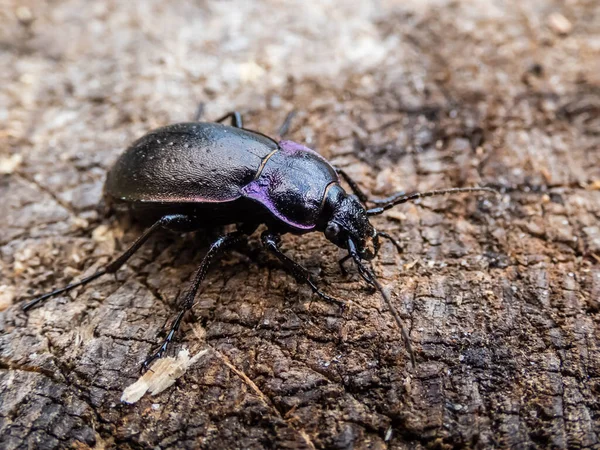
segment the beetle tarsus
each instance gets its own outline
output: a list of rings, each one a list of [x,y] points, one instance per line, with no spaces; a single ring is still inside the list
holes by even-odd
[[[171,226],[190,226],[193,220],[189,216],[178,214],[173,215],[168,215],[161,218],[150,227],[122,254],[103,268],[90,276],[76,282],[42,295],[30,301],[23,306],[23,310],[27,311],[39,303],[47,299],[62,293],[67,292],[75,288],[86,284],[105,274],[114,273],[145,243],[152,234],[160,228],[167,228]]]
[[[182,319],[184,315],[187,310],[180,311],[169,332],[167,336],[161,344],[158,350],[145,360],[142,364],[141,368],[141,372],[144,373],[148,370],[151,364],[156,360],[163,357],[166,353],[170,344],[173,339],[175,334],[179,328]]]
[[[212,243],[195,274],[192,282],[181,303],[181,308],[177,315],[173,321],[168,334],[161,344],[158,350],[143,363],[141,370],[146,371],[152,362],[162,357],[166,352],[170,344],[173,340],[178,330],[185,315],[193,306],[194,300],[200,285],[204,279],[211,263],[217,255],[226,249],[238,243],[245,237],[245,233],[237,231],[219,237],[219,238]]]
[[[97,272],[90,276],[83,279],[78,282],[72,283],[62,288],[57,289],[50,292],[42,295],[32,300],[25,304],[22,308],[24,311],[28,311],[39,303],[43,302],[47,299],[64,292],[67,292],[75,288],[86,284],[103,275],[108,272],[106,270],[102,270]]]
[[[148,371],[151,364],[156,360],[163,357],[164,352],[162,348],[160,350],[156,352],[151,356],[146,359],[142,364],[140,370],[142,374]]]
[[[401,244],[392,236],[385,232],[378,231],[377,234],[382,237],[388,239],[396,248],[399,253],[402,253],[403,250]]]
[[[309,278],[308,283],[315,294],[316,294],[322,299],[328,302],[336,305],[342,308],[346,308],[346,302],[343,301],[323,293]]]
[[[348,274],[348,272],[344,265],[351,257],[351,255],[347,255],[345,256],[339,260],[338,259],[338,264],[341,272],[343,276],[347,276]]]

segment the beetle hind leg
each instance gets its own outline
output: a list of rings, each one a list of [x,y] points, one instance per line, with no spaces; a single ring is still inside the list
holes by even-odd
[[[162,342],[160,346],[151,356],[146,359],[142,365],[142,371],[146,371],[152,362],[161,357],[165,354],[170,344],[173,340],[178,330],[185,315],[193,306],[194,300],[200,285],[204,279],[211,263],[218,254],[245,239],[245,233],[238,231],[221,236],[212,243],[195,274],[191,284],[184,296],[178,313],[175,317],[173,321],[166,337]]]
[[[105,274],[115,273],[148,239],[152,235],[160,228],[181,227],[190,227],[193,223],[192,217],[178,214],[165,216],[158,220],[143,233],[125,252],[98,271],[90,276],[76,282],[42,295],[26,303],[22,308],[26,311],[32,308],[39,303],[44,301],[49,298],[87,284]]]

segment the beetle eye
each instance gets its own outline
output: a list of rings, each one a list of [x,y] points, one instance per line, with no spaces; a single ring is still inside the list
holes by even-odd
[[[324,233],[325,233],[326,238],[331,241],[335,241],[337,239],[338,235],[340,232],[340,228],[338,224],[334,222],[330,222],[327,226]]]

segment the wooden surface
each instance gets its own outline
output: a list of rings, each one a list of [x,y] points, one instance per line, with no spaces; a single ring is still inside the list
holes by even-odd
[[[596,0],[504,2],[500,1],[304,2],[6,1],[0,9],[0,371],[0,448],[33,448],[590,448],[600,446],[600,327],[600,7]],[[157,342],[157,334],[176,308],[175,300],[205,253],[208,235],[163,235],[145,246],[116,277],[106,277],[24,315],[18,304],[41,292],[93,272],[140,234],[137,226],[102,217],[98,212],[105,172],[129,142],[156,126],[191,119],[199,102],[206,104],[205,117],[214,118],[234,108],[245,114],[247,126],[272,134],[291,109],[299,111],[289,137],[312,147],[357,178],[364,187],[379,197],[396,191],[477,185],[495,186],[505,192],[500,202],[464,196],[405,205],[373,220],[376,227],[394,234],[405,248],[401,255],[387,242],[373,266],[407,324],[418,362],[411,369],[399,333],[379,297],[368,292],[354,270],[345,278],[335,262],[344,254],[319,235],[285,236],[284,251],[309,268],[325,291],[352,302],[346,312],[320,301],[281,270],[277,262],[262,252],[257,238],[213,267],[173,350],[207,351],[170,389],[130,406],[120,402],[123,390],[137,379],[139,365]]]

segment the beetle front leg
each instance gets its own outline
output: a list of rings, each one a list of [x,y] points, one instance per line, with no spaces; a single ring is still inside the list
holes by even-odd
[[[355,181],[346,173],[343,169],[335,168],[337,174],[341,176],[346,182],[350,187],[353,193],[358,197],[360,201],[364,204],[370,201],[368,197]]]
[[[340,270],[341,274],[345,276],[349,273],[348,272],[344,265],[351,257],[352,256],[348,254],[339,260],[338,263]]]
[[[209,266],[216,256],[224,250],[238,243],[245,238],[245,234],[239,231],[237,231],[220,237],[213,242],[195,274],[192,282],[182,301],[180,311],[174,319],[167,336],[163,341],[159,348],[153,355],[146,359],[142,365],[142,371],[147,370],[150,364],[155,360],[162,357],[164,355],[178,330],[185,315],[193,306],[194,300],[200,285],[206,275]]]
[[[378,231],[377,235],[387,239],[394,245],[399,253],[402,253],[403,250],[401,245],[398,240],[397,241],[394,237],[387,233]]]
[[[283,264],[287,271],[295,277],[297,281],[307,283],[318,296],[327,301],[341,306],[345,306],[345,302],[330,296],[322,292],[311,279],[310,272],[305,268],[287,256],[279,250],[280,239],[279,235],[266,230],[261,236],[262,245],[275,255]]]
[[[368,196],[360,187],[343,169],[335,168],[336,172],[343,178],[350,187],[352,191],[359,199],[363,204],[370,203],[377,205],[387,204],[396,200],[406,195],[407,194],[403,191],[396,193],[388,197],[381,199],[370,199]]]

